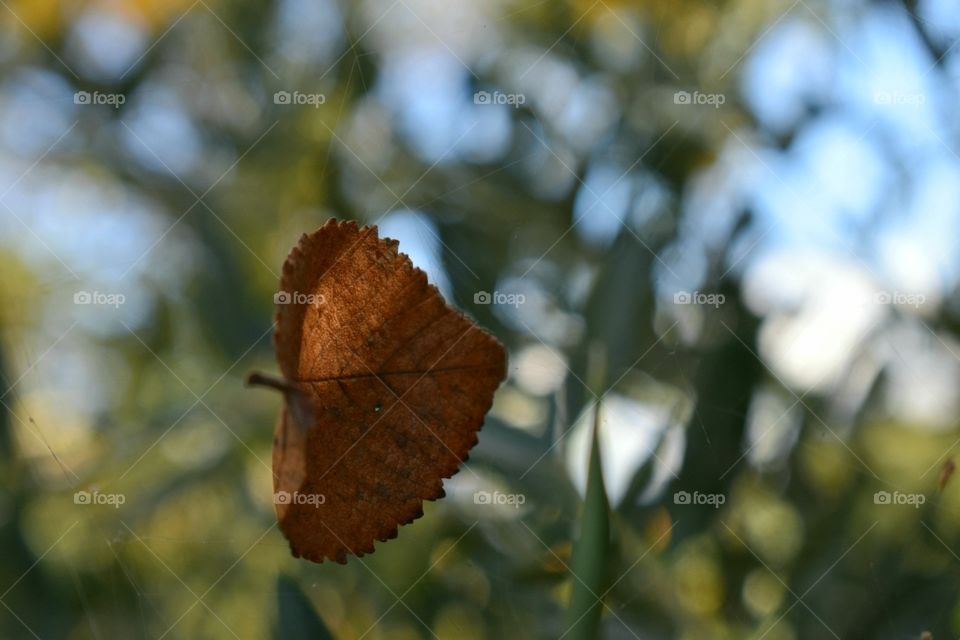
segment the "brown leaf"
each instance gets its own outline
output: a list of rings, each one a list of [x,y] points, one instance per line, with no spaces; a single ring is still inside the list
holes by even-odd
[[[438,291],[404,254],[398,254],[396,240],[379,239],[376,228],[331,220],[316,232],[302,237],[285,262],[278,297],[275,345],[283,380],[253,373],[249,382],[277,388],[285,394],[285,404],[275,431],[273,457],[275,502],[279,522],[294,555],[321,563],[326,557],[344,563],[349,554],[363,555],[374,551],[374,541],[396,537],[398,527],[423,515],[423,501],[443,497],[442,479],[452,476],[477,442],[477,434],[507,367],[505,350],[498,341],[445,303]]]

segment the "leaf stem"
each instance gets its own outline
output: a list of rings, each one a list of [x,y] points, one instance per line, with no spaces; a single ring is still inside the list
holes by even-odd
[[[258,372],[252,372],[246,377],[246,386],[258,386],[270,388],[278,390],[282,392],[288,392],[298,390],[290,382],[285,379]]]

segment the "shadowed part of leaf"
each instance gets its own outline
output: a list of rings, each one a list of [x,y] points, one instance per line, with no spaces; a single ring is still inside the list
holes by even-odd
[[[333,637],[307,597],[293,579],[285,575],[279,575],[277,581],[277,618],[274,628],[274,640],[333,640]]]

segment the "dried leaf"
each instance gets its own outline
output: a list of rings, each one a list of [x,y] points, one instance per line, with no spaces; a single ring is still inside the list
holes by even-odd
[[[493,394],[505,376],[506,353],[499,342],[449,306],[406,255],[397,253],[397,241],[378,238],[376,226],[359,228],[355,223],[332,220],[311,235],[304,235],[285,262],[279,290],[275,344],[282,380],[254,373],[249,382],[278,388],[285,394],[285,404],[275,431],[273,457],[275,501],[279,523],[295,556],[320,562],[328,558],[343,563],[349,554],[373,553],[375,541],[396,537],[398,527],[423,515],[423,501],[443,497],[442,479],[452,476],[477,442],[477,434],[492,403]]]

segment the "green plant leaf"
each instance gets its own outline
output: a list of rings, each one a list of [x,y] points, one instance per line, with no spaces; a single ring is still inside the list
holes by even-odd
[[[574,639],[588,639],[597,637],[603,608],[602,598],[606,589],[606,564],[610,543],[610,507],[603,480],[598,431],[600,421],[601,401],[595,404],[587,484],[580,522],[579,535],[574,544],[571,565],[573,580],[570,604],[567,614],[568,637]],[[596,354],[591,360],[591,381],[595,389],[602,392],[603,359],[602,354]]]
[[[333,640],[333,637],[307,597],[293,579],[281,573],[277,580],[277,618],[274,630],[274,639],[279,640]]]

